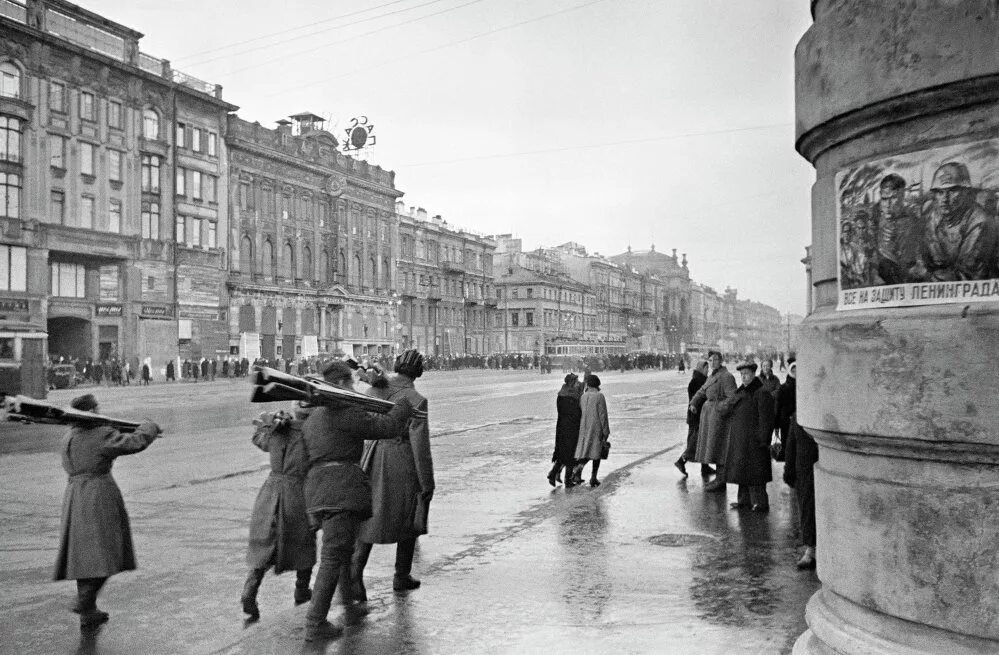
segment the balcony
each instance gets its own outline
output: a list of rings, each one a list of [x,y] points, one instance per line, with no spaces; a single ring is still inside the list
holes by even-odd
[[[479,300],[475,298],[467,297],[463,299],[464,301],[464,305],[467,306],[475,306],[479,304]]]
[[[450,261],[442,261],[440,265],[441,270],[445,272],[458,273],[464,273],[464,267],[462,264]]]
[[[488,296],[484,298],[483,303],[485,306],[494,308],[498,306],[499,302],[499,298],[494,296]]]
[[[442,298],[442,294],[440,285],[427,285],[427,299],[430,301],[440,301]]]

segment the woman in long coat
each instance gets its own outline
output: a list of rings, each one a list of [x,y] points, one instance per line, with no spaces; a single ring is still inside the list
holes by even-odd
[[[80,615],[81,630],[107,622],[108,614],[97,609],[96,599],[107,578],[122,571],[133,570],[137,567],[128,516],[120,490],[110,472],[116,457],[142,452],[160,435],[160,428],[152,421],[144,421],[133,433],[123,433],[109,426],[88,427],[84,424],[73,425],[61,441],[62,464],[69,477],[62,507],[60,544],[54,574],[54,580],[77,580],[78,599],[72,610]],[[83,411],[96,412],[98,405],[93,395],[89,394],[73,399],[71,407]]]
[[[725,491],[725,478],[724,471],[728,432],[727,419],[721,412],[721,404],[733,397],[737,386],[733,375],[723,366],[720,353],[713,351],[708,354],[711,370],[707,380],[694,396],[690,404],[691,411],[700,413],[696,454],[695,460],[704,465],[717,464],[717,478],[703,487],[705,491]]]
[[[351,596],[358,601],[367,601],[363,572],[374,544],[397,544],[393,585],[394,591],[405,591],[418,588],[421,582],[411,576],[417,537],[427,533],[428,508],[435,488],[428,419],[428,401],[414,388],[414,381],[423,374],[423,355],[414,349],[403,352],[394,368],[396,374],[386,380],[375,379],[368,393],[373,396],[396,402],[405,397],[413,409],[410,419],[394,439],[366,441],[361,465],[371,478],[373,515],[361,525],[351,567]]]
[[[581,412],[581,420],[575,458],[577,462],[574,472],[574,477],[579,480],[582,470],[588,460],[592,462],[590,486],[594,487],[600,484],[597,477],[600,461],[603,457],[603,445],[609,439],[610,433],[606,401],[600,390],[600,380],[598,376],[591,374],[586,381],[586,388],[580,400]]]
[[[561,481],[559,474],[564,467],[566,473],[565,487],[570,487],[575,485],[572,474],[575,463],[575,453],[578,441],[581,418],[580,398],[583,392],[583,387],[578,381],[578,376],[574,373],[568,373],[564,379],[564,383],[557,396],[556,401],[557,418],[555,438],[555,444],[552,460],[554,464],[547,477],[552,487],[556,486],[556,480]]]
[[[754,511],[764,512],[770,509],[765,485],[772,480],[772,472],[769,446],[774,426],[774,398],[755,374],[757,367],[756,363],[746,363],[738,367],[743,383],[732,398],[723,405],[722,412],[728,416],[729,435],[725,463],[725,482],[739,485],[737,502],[732,504],[733,509],[750,508]]]
[[[270,456],[271,472],[258,493],[251,517],[247,561],[249,571],[241,597],[243,611],[253,620],[259,619],[259,608],[256,600],[258,590],[267,569],[272,566],[276,575],[288,570],[297,571],[293,602],[297,605],[311,600],[310,580],[316,559],[315,535],[309,526],[303,487],[308,467],[308,460],[302,436],[302,427],[309,411],[297,408],[295,417],[283,412],[261,414],[251,442]]]

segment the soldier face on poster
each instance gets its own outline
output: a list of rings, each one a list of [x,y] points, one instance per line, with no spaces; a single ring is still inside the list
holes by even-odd
[[[988,301],[999,300],[999,140],[988,140],[904,154],[866,163],[836,174],[840,310]]]

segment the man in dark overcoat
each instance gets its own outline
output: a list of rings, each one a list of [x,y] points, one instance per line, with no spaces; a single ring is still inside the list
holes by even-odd
[[[757,364],[748,362],[737,366],[743,383],[736,389],[734,397],[725,403],[722,410],[729,418],[729,434],[725,473],[727,483],[739,485],[737,502],[731,505],[733,509],[750,509],[757,512],[769,512],[769,501],[765,485],[772,480],[769,444],[774,425],[774,399],[756,376]]]
[[[315,408],[302,427],[309,465],[305,485],[306,508],[313,526],[321,527],[323,534],[319,569],[316,576],[311,603],[306,616],[305,641],[339,637],[343,628],[331,624],[326,618],[343,568],[350,565],[360,523],[372,515],[372,503],[370,483],[360,464],[365,439],[389,439],[397,436],[412,412],[406,395],[396,399],[396,405],[386,416],[366,411],[349,402],[329,403]],[[333,361],[323,370],[323,377],[328,383],[346,390],[353,391],[353,372],[345,362]]]
[[[674,464],[676,468],[680,471],[685,479],[688,475],[685,466],[688,461],[695,461],[696,455],[700,417],[688,405],[686,422],[688,426],[688,432],[685,450]],[[691,380],[688,384],[688,401],[691,401],[707,380],[708,361],[701,361],[693,369]],[[715,471],[706,463],[701,465],[701,473],[703,477],[708,477]],[[682,357],[680,363],[680,372],[684,370]]]
[[[146,420],[134,432],[124,433],[106,425],[75,424],[63,438],[61,445],[63,467],[69,476],[62,507],[60,541],[54,575],[55,580],[76,579],[78,599],[71,611],[80,614],[80,627],[84,630],[98,626],[108,620],[108,614],[98,609],[96,604],[97,596],[108,577],[120,572],[136,569],[136,561],[128,517],[120,490],[111,474],[112,465],[118,456],[138,453],[148,447],[160,434],[159,426]],[[97,412],[98,404],[92,393],[73,399],[70,407],[85,412]]]
[[[362,524],[352,562],[351,574],[353,599],[366,601],[366,591],[363,582],[363,572],[374,544],[397,544],[393,582],[393,591],[406,591],[418,588],[421,583],[411,575],[417,537],[427,533],[427,513],[435,488],[428,419],[428,401],[414,388],[414,381],[423,374],[423,356],[418,350],[410,349],[402,353],[394,367],[395,375],[386,380],[386,384],[374,384],[368,393],[373,396],[392,401],[405,397],[413,410],[408,423],[403,425],[395,438],[366,442],[361,465],[371,478],[374,515]]]

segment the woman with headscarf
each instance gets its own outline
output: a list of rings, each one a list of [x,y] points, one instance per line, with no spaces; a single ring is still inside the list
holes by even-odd
[[[147,419],[134,432],[126,433],[109,426],[78,423],[71,426],[61,442],[62,464],[69,477],[62,506],[60,543],[54,575],[55,580],[76,580],[78,598],[71,611],[79,614],[81,629],[95,628],[108,620],[108,614],[98,609],[96,603],[97,597],[107,578],[122,571],[135,570],[136,562],[128,516],[120,490],[111,474],[113,463],[118,456],[134,454],[146,449],[162,432],[157,425]],[[85,412],[97,412],[98,404],[92,393],[73,399],[70,407]]]
[[[565,487],[571,487],[576,484],[572,474],[575,463],[575,453],[578,441],[581,418],[580,398],[583,392],[583,385],[579,382],[577,374],[569,372],[565,377],[563,386],[559,391],[556,399],[557,421],[556,425],[555,444],[552,460],[554,464],[547,477],[551,486],[556,486],[556,482],[561,480],[559,475],[563,468],[566,472]]]
[[[603,445],[608,441],[610,433],[606,401],[600,390],[600,378],[592,373],[586,380],[586,388],[580,400],[581,412],[581,420],[575,457],[577,461],[574,471],[574,478],[581,481],[582,470],[588,460],[592,462],[590,486],[594,487],[600,484],[597,475],[601,459],[605,458]]]

